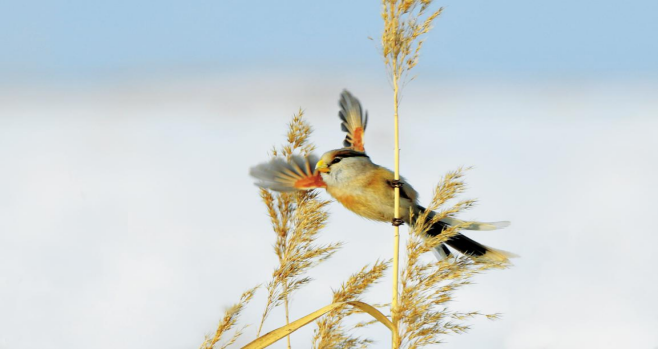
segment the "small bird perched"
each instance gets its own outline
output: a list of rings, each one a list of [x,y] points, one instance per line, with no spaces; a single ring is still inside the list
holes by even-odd
[[[400,208],[402,222],[413,225],[412,216],[416,217],[427,210],[417,203],[417,193],[403,178],[395,182],[393,171],[373,163],[365,152],[363,136],[367,125],[367,112],[364,113],[358,100],[346,90],[341,93],[339,116],[342,120],[341,129],[348,134],[343,142],[344,148],[329,151],[323,154],[319,160],[313,156],[305,157],[293,156],[289,162],[279,158],[252,168],[250,174],[258,180],[257,186],[279,191],[309,190],[317,188],[325,188],[330,195],[348,209],[357,214],[368,219],[387,222],[395,222],[394,211],[394,187],[400,184]],[[461,234],[457,234],[435,248],[439,258],[449,256],[451,252],[445,244],[465,255],[505,263],[513,254],[485,246]],[[430,236],[435,236],[441,233],[446,227],[458,224],[466,225],[461,229],[472,230],[492,230],[507,227],[509,222],[484,223],[480,222],[466,222],[447,216],[433,225],[426,233]],[[430,211],[430,218],[435,214]]]

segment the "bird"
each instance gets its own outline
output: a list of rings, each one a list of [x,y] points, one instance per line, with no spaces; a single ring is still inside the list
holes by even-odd
[[[414,224],[414,218],[427,211],[418,201],[418,194],[403,176],[397,182],[392,171],[371,161],[365,150],[364,137],[369,115],[363,109],[359,100],[345,89],[339,99],[341,126],[342,131],[346,133],[342,148],[327,151],[319,158],[313,155],[305,156],[293,156],[288,161],[278,158],[251,168],[250,173],[257,181],[255,185],[280,192],[324,188],[328,194],[349,210],[364,218],[376,221],[387,222]],[[492,248],[481,244],[460,233],[458,233],[434,248],[433,252],[439,260],[451,256],[452,252],[446,245],[462,254],[476,259],[498,262],[509,262],[509,258],[517,256],[509,252]],[[425,233],[429,237],[437,236],[450,226],[458,225],[465,230],[491,230],[503,228],[511,224],[506,221],[488,223],[484,222],[466,222],[453,217],[445,217],[433,224]],[[394,217],[394,189],[397,185],[400,189],[400,218]],[[433,218],[436,213],[429,211],[427,219]]]

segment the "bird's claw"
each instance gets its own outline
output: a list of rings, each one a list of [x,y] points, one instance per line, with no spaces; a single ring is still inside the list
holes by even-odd
[[[393,218],[392,221],[392,225],[395,226],[399,226],[404,224],[404,223],[403,219],[399,218]]]
[[[400,188],[402,187],[404,183],[399,180],[394,180],[390,181],[390,186],[394,188]]]

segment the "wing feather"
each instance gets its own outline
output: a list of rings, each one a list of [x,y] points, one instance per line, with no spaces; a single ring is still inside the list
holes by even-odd
[[[315,165],[318,160],[315,156],[304,157],[300,156],[293,156],[289,162],[279,158],[274,159],[266,163],[260,164],[250,169],[250,175],[257,180],[255,184],[260,187],[282,192],[298,190],[308,190],[316,188],[325,188],[326,185],[322,179],[319,172],[315,171]]]
[[[359,101],[346,90],[344,90],[341,94],[339,102],[341,109],[339,112],[339,116],[342,122],[341,125],[341,130],[347,134],[343,143],[344,146],[360,152],[365,152],[364,143],[364,134],[366,129],[368,116],[366,111],[364,112]]]

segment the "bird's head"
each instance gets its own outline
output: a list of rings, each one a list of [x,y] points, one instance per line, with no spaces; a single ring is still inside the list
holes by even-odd
[[[353,149],[338,149],[324,153],[316,165],[316,170],[321,173],[323,178],[332,177],[336,180],[339,173],[352,173],[352,171],[361,171],[365,167],[373,165],[369,158],[365,153],[352,150]]]

